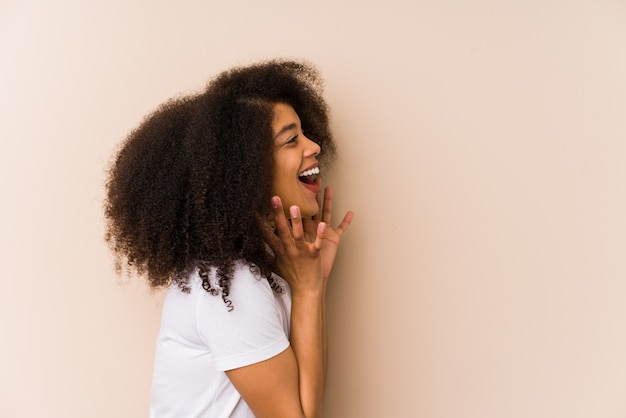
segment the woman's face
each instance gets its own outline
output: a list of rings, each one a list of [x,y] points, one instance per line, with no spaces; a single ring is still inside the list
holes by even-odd
[[[317,157],[321,150],[318,144],[307,138],[302,131],[300,119],[293,108],[289,104],[279,103],[274,106],[274,118],[272,126],[274,135],[275,152],[274,150],[275,164],[273,176],[273,194],[280,196],[287,216],[289,208],[294,205],[299,206],[302,217],[309,217],[314,215],[319,211],[319,207],[316,196],[320,189],[321,180],[318,176],[319,172]]]

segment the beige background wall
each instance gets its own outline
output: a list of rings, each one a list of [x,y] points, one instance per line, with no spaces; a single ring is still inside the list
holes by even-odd
[[[522,418],[626,418],[626,3],[616,0],[466,1],[184,1],[112,0],[99,2],[0,0],[0,266],[0,417],[147,417],[154,339],[157,332],[161,295],[150,295],[141,282],[116,280],[102,236],[101,206],[105,165],[115,146],[144,114],[172,95],[201,88],[210,75],[233,65],[273,56],[306,57],[317,64],[325,76],[342,158],[328,178],[336,187],[338,213],[352,208],[357,215],[344,245],[330,291],[331,368],[325,417]]]

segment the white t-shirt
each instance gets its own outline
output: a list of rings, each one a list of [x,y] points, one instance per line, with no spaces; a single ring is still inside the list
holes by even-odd
[[[216,296],[210,294],[202,288],[202,281],[197,272],[189,279],[190,293],[183,293],[176,284],[171,285],[165,299],[157,345],[151,395],[151,418],[234,417],[255,417],[248,406],[227,377],[224,371],[250,365],[276,356],[289,346],[289,326],[291,306],[290,290],[287,283],[277,275],[273,275],[274,279],[284,290],[280,295],[272,290],[267,280],[252,273],[247,265],[240,263],[236,265],[229,293],[234,308],[230,313],[220,294]],[[215,275],[211,275],[212,285],[215,289]]]

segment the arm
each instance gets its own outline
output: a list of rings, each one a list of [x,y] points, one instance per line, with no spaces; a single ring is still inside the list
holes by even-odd
[[[254,413],[257,418],[305,418],[300,401],[298,382],[298,367],[294,352],[290,346],[286,350],[274,357],[262,362],[236,369],[225,371],[228,377]]]
[[[228,377],[250,407],[257,418],[300,418],[321,417],[322,409],[323,385],[321,338],[321,304],[304,294],[298,297],[294,294],[292,299],[293,303],[291,329],[290,347],[278,355],[265,361],[240,368],[226,371]]]
[[[291,208],[291,229],[285,217],[279,197],[272,200],[278,236],[269,238],[276,254],[279,274],[290,283],[292,299],[290,347],[282,353],[266,361],[226,372],[230,379],[257,417],[320,417],[323,393],[322,340],[322,297],[325,285],[323,280],[320,250],[323,243],[326,225],[322,223],[318,226],[314,242],[305,241],[299,210],[296,206]]]
[[[323,297],[325,292],[326,282],[323,277],[323,266],[321,252],[327,228],[325,223],[318,224],[311,242],[305,241],[305,234],[299,208],[294,206],[290,208],[291,229],[285,217],[280,199],[274,198],[273,202],[276,226],[281,245],[275,245],[279,272],[290,284],[292,296],[290,343],[296,358],[298,369],[299,392],[301,405],[306,417],[321,417],[324,385],[324,356],[323,337],[324,331],[323,316]]]
[[[352,211],[347,212],[339,226],[334,229],[330,228],[332,213],[332,189],[328,186],[324,191],[323,202],[320,202],[321,198],[319,193],[317,197],[322,211],[310,219],[293,219],[294,215],[292,213],[292,225],[295,231],[299,231],[301,221],[305,238],[310,242],[315,242],[316,238],[320,236],[320,228],[323,228],[322,234],[324,239],[320,250],[320,254],[322,266],[322,292],[320,298],[320,307],[321,317],[319,317],[321,332],[319,338],[316,342],[311,341],[309,344],[317,344],[321,351],[321,380],[320,385],[322,388],[319,401],[321,405],[323,398],[323,389],[326,383],[327,363],[327,340],[326,317],[326,287],[331,272],[342,235],[347,229],[352,221],[353,215]],[[292,308],[292,337],[291,342],[293,347],[294,343],[293,332],[298,330],[299,326],[294,323],[293,314],[294,312]],[[277,228],[280,224],[277,219]],[[292,305],[296,306],[295,299]]]
[[[269,417],[321,417],[326,365],[325,289],[341,234],[345,231],[352,218],[351,211],[347,214],[340,226],[335,230],[327,227],[331,210],[331,192],[327,189],[322,222],[318,219],[301,220],[298,207],[291,207],[291,229],[285,217],[280,199],[272,198],[277,233],[267,237],[277,257],[278,273],[289,282],[292,292],[292,303],[290,347],[281,354],[262,362],[226,372],[232,382],[258,418]]]
[[[321,250],[323,269],[323,277],[325,286],[329,278],[341,237],[352,221],[353,212],[347,212],[339,226],[336,229],[328,228],[326,232],[324,244]],[[332,188],[327,186],[324,190],[323,202],[321,202],[320,195],[317,196],[318,202],[322,208],[321,215],[319,213],[310,220],[303,220],[305,232],[309,234],[316,229],[317,225],[322,221],[327,225],[331,225],[332,211]],[[324,382],[326,381],[327,365],[327,347],[325,291],[322,297],[322,337]]]

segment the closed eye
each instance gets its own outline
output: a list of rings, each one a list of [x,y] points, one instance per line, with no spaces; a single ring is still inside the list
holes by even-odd
[[[285,141],[285,145],[293,144],[296,143],[298,136],[299,135],[295,135],[295,136],[291,138],[286,142]]]

